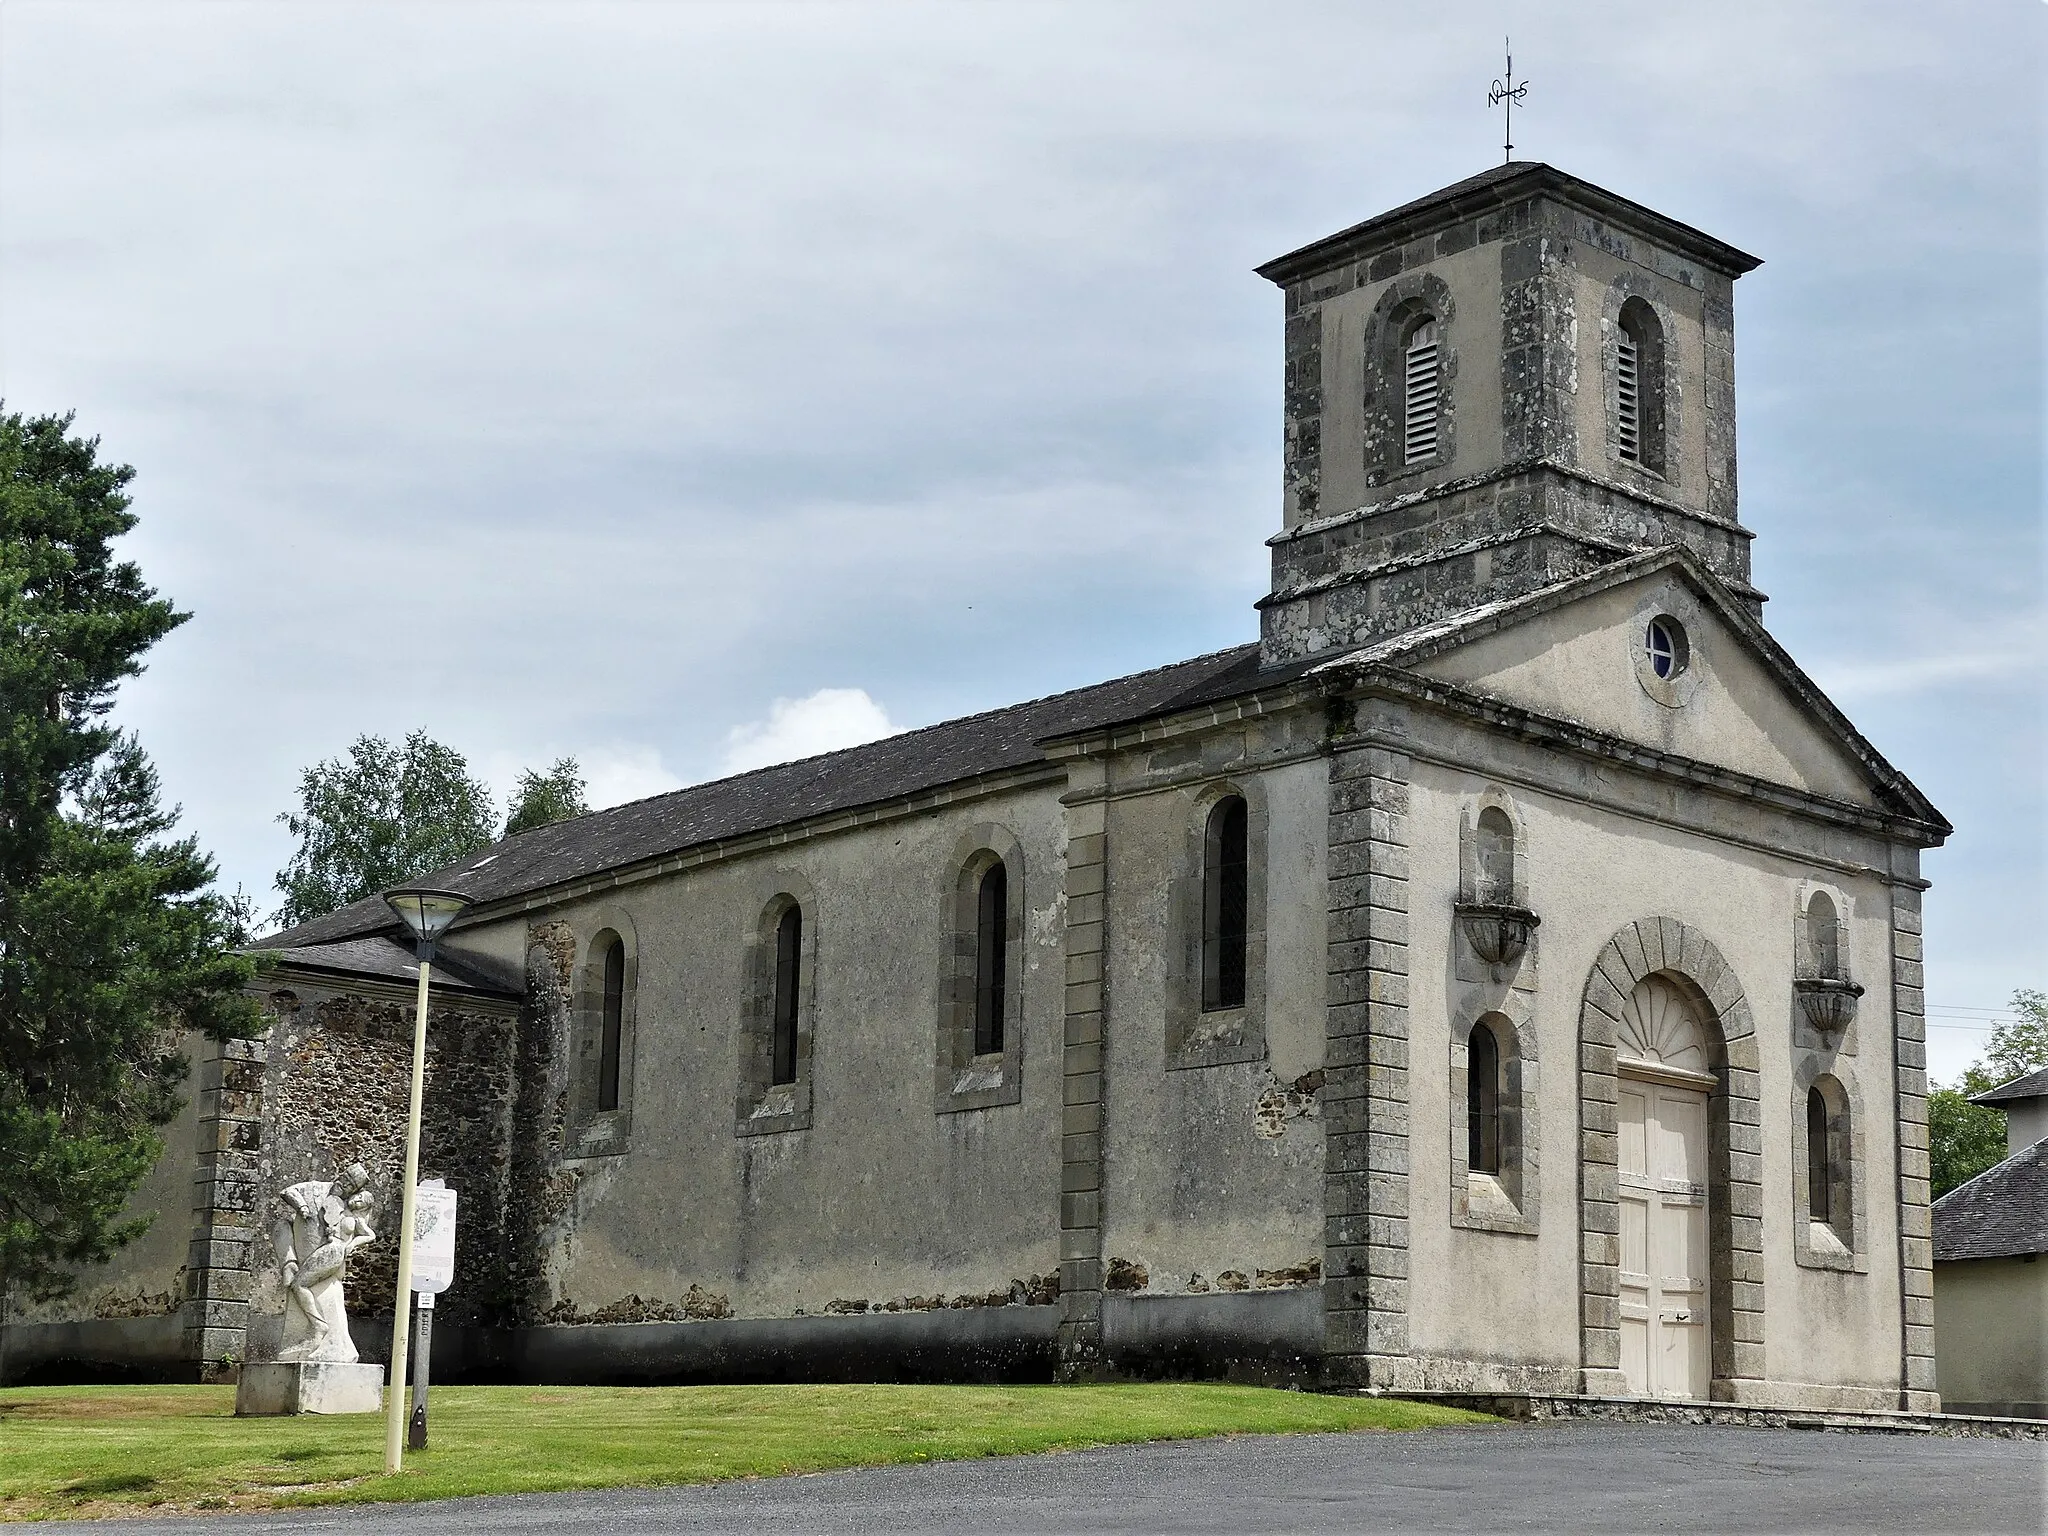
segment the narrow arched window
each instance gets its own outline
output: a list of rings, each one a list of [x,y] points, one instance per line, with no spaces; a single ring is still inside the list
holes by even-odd
[[[1004,1050],[1005,993],[1008,957],[1008,880],[1005,865],[999,861],[990,866],[980,880],[977,904],[975,990],[974,999],[974,1050],[977,1055],[998,1053]]]
[[[1498,1042],[1489,1024],[1480,1021],[1471,1028],[1467,1044],[1467,1074],[1468,1166],[1470,1171],[1498,1175],[1501,1167],[1500,1152],[1500,1055]]]
[[[1431,458],[1438,452],[1441,393],[1440,329],[1434,317],[1424,317],[1413,324],[1405,337],[1402,352],[1403,384],[1403,463],[1412,464]]]
[[[801,908],[793,903],[783,913],[777,925],[772,1016],[772,1053],[770,1084],[775,1085],[795,1083],[797,1075],[798,1008],[802,933]]]
[[[619,1108],[625,971],[625,951],[623,942],[614,938],[606,951],[604,959],[597,1097],[597,1109],[601,1112],[613,1111]]]
[[[1806,936],[1809,962],[1814,976],[1829,978],[1841,976],[1840,958],[1839,925],[1835,906],[1828,893],[1816,891],[1809,902],[1806,913]]]
[[[1507,813],[1495,805],[1482,810],[1477,818],[1475,845],[1476,863],[1475,899],[1481,903],[1510,904],[1514,901],[1514,826]]]
[[[1621,308],[1616,352],[1615,397],[1616,452],[1620,459],[1662,474],[1664,466],[1664,354],[1662,328],[1652,307],[1639,297],[1629,299]]]
[[[1240,1009],[1246,1002],[1248,889],[1249,864],[1247,803],[1235,794],[1220,801],[1212,810],[1207,825],[1203,879],[1203,1006],[1204,1010]]]
[[[1830,1154],[1828,1104],[1819,1086],[1810,1087],[1807,1097],[1807,1148],[1809,1215],[1812,1222],[1828,1224],[1833,1222],[1833,1160]]]

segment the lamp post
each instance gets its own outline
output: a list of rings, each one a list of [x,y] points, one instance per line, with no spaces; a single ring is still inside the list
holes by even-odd
[[[412,1263],[427,1025],[430,969],[437,939],[470,903],[470,898],[457,893],[423,887],[408,887],[386,893],[386,901],[414,934],[419,965],[417,1005],[403,1174],[390,1374],[386,1400],[386,1472],[395,1474],[401,1467],[407,1415],[404,1402],[411,1303],[410,1274]]]

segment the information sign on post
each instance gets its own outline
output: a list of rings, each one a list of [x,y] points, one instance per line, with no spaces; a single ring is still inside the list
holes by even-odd
[[[416,1191],[414,1243],[409,1288],[417,1293],[432,1295],[445,1290],[452,1282],[454,1272],[457,1199],[457,1191],[445,1187],[440,1179],[423,1181]]]
[[[457,1191],[447,1188],[439,1178],[423,1181],[415,1190],[415,1216],[409,1289],[419,1295],[417,1348],[414,1357],[411,1416],[407,1440],[412,1449],[424,1448],[427,1442],[427,1392],[429,1384],[434,1297],[450,1285],[454,1276],[457,1205]]]

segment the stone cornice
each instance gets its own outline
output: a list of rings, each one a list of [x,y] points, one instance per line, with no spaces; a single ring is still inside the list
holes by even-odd
[[[1411,506],[1526,475],[1545,472],[1636,501],[1656,509],[1747,540],[1755,539],[1755,533],[1737,522],[1715,516],[1703,510],[1644,492],[1640,488],[1541,456],[1511,462],[1486,471],[1442,481],[1423,489],[1311,519],[1271,535],[1265,543],[1275,548],[1361,521],[1396,512]]]
[[[1623,766],[1639,774],[1675,782],[1747,804],[1763,804],[1805,818],[1860,831],[1923,848],[1941,845],[1952,828],[1901,812],[1842,801],[1678,754],[1666,752],[1575,722],[1525,709],[1433,678],[1383,664],[1366,664],[1350,677],[1348,690],[1355,697],[1380,696],[1465,719],[1551,750]],[[1380,744],[1411,750],[1406,743],[1391,740]]]
[[[1256,267],[1257,274],[1283,287],[1353,261],[1395,248],[1469,219],[1545,197],[1581,209],[1734,278],[1761,265],[1761,260],[1682,222],[1541,162],[1531,162],[1489,171],[1311,243]]]

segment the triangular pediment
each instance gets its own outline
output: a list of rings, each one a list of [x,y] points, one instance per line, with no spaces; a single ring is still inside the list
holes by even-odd
[[[1573,721],[1607,735],[1809,794],[1942,824],[1938,813],[1860,734],[1727,591],[1680,550],[1654,552],[1386,647],[1378,660],[1544,716]],[[1652,619],[1677,623],[1683,662],[1662,676],[1645,642]]]

